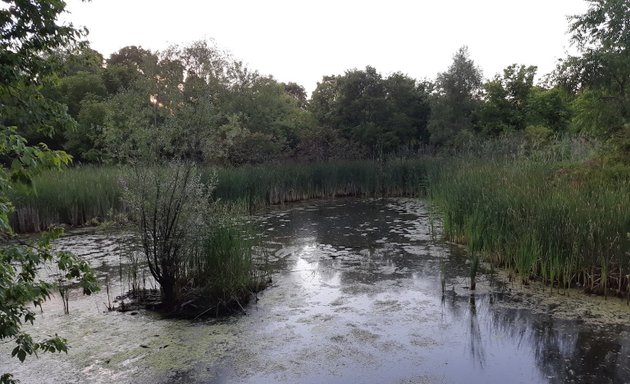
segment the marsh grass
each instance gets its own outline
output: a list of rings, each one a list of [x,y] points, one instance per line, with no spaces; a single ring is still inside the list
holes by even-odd
[[[201,169],[203,181],[218,180],[212,196],[223,204],[239,207],[245,212],[252,213],[263,206],[319,198],[330,198],[346,196],[382,197],[391,196],[419,196],[426,187],[426,176],[430,167],[435,166],[436,161],[420,159],[416,160],[401,160],[397,159],[382,163],[367,161],[352,161],[300,164],[291,163],[216,169],[209,167]],[[123,167],[97,167],[87,166],[57,171],[45,172],[34,179],[35,193],[29,193],[25,190],[15,190],[11,200],[15,202],[16,211],[12,218],[12,225],[16,232],[36,232],[44,230],[53,224],[65,224],[73,227],[94,224],[125,216],[127,207],[122,203],[122,188],[121,181],[131,170]]]
[[[37,176],[33,181],[34,190],[16,189],[11,197],[16,209],[11,219],[11,223],[16,232],[37,232],[42,231],[54,224],[65,224],[71,226],[79,226],[89,224],[97,224],[111,217],[115,213],[123,210],[120,198],[121,190],[118,180],[124,170],[116,167],[101,167],[88,166],[58,171],[47,171]]]
[[[626,170],[607,171],[597,167],[525,160],[505,162],[486,161],[462,161],[443,168],[441,173],[430,179],[430,196],[442,215],[445,236],[467,244],[471,252],[481,251],[486,258],[517,273],[525,285],[532,278],[540,280],[558,290],[580,285],[590,292],[607,295],[614,290],[614,295],[621,295],[628,286],[627,277],[621,272],[630,269],[630,173]]]
[[[390,196],[417,196],[422,193],[425,186],[428,169],[433,163],[427,159],[405,160],[396,159],[383,163],[368,161],[353,161],[298,164],[272,164],[218,169],[218,183],[214,195],[218,200],[240,202],[251,212],[263,206],[319,198],[329,198],[349,196],[381,197]]]
[[[244,311],[244,306],[253,294],[263,289],[269,280],[269,276],[263,273],[265,267],[254,259],[252,236],[247,235],[247,231],[236,223],[224,222],[213,225],[209,233],[201,241],[195,251],[187,261],[186,270],[186,280],[194,283],[195,289],[189,292],[188,299],[196,298],[192,309],[195,316],[202,316],[207,314],[218,315],[239,310]]]

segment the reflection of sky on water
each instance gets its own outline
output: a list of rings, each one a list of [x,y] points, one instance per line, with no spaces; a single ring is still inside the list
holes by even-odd
[[[273,254],[272,260],[277,272],[277,289],[292,292],[268,311],[288,315],[283,324],[295,334],[295,340],[287,346],[280,343],[274,347],[274,355],[308,356],[310,360],[299,362],[301,373],[290,376],[298,382],[347,382],[349,377],[356,382],[394,382],[411,378],[458,383],[487,382],[541,383],[546,382],[622,382],[630,380],[627,328],[615,333],[589,328],[576,322],[554,322],[548,317],[500,305],[505,295],[487,289],[474,297],[451,287],[466,285],[467,267],[458,250],[446,247],[432,237],[429,219],[423,203],[413,200],[343,200],[301,204],[290,208],[275,216],[273,210],[258,223]],[[244,382],[265,382],[284,381],[277,373],[263,371]],[[444,264],[448,288],[445,297],[440,296],[440,262]],[[347,354],[338,353],[332,361],[322,358],[336,347],[347,348]],[[323,365],[327,368],[319,371],[312,367]]]

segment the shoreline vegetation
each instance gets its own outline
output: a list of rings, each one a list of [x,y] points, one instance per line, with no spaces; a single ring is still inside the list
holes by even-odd
[[[466,245],[469,253],[506,270],[523,284],[538,280],[553,292],[576,287],[593,294],[624,297],[628,300],[630,263],[630,170],[626,167],[605,167],[599,161],[574,158],[579,151],[557,152],[557,144],[552,151],[537,151],[511,160],[476,154],[437,156],[408,159],[393,159],[383,162],[367,161],[345,161],[303,164],[287,163],[200,170],[201,182],[216,181],[211,198],[221,206],[243,213],[252,213],[261,207],[317,198],[354,197],[425,197],[433,203],[437,216],[442,220],[445,239]],[[97,167],[89,166],[42,174],[33,180],[37,194],[19,194],[13,197],[17,209],[12,221],[17,231],[42,230],[55,222],[71,226],[92,225],[125,217],[127,208],[121,201],[120,180],[128,170],[123,167]]]

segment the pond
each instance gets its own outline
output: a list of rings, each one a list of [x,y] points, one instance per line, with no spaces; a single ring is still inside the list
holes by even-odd
[[[47,303],[30,332],[39,335],[59,334],[72,344],[68,355],[46,355],[29,359],[23,364],[9,358],[10,344],[0,345],[0,366],[26,383],[92,382],[167,383],[463,383],[621,383],[630,381],[630,310],[622,300],[594,298],[572,293],[553,292],[534,285],[523,287],[489,271],[483,271],[473,295],[467,288],[468,265],[463,251],[439,240],[439,223],[432,219],[424,202],[413,199],[339,199],[302,203],[268,210],[250,219],[259,239],[258,253],[267,258],[274,282],[245,308],[248,314],[225,319],[197,321],[165,320],[149,312],[106,312],[108,297],[105,289],[91,298],[72,292],[69,315],[64,315],[61,301],[56,297]],[[76,233],[59,240],[57,247],[74,251],[89,260],[103,279],[107,274],[112,298],[127,288],[125,253],[134,252],[129,234]],[[442,277],[446,288],[442,293]]]

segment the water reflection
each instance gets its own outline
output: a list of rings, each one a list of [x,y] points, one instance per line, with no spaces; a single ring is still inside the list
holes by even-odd
[[[478,364],[482,370],[485,365],[485,355],[482,334],[477,316],[477,310],[475,294],[471,294],[469,298],[469,321],[470,325],[469,330],[469,345],[471,356],[473,363]]]
[[[346,336],[342,337],[346,346],[368,354],[374,347],[378,362],[373,370],[363,367],[362,358],[349,359],[344,369],[332,370],[337,375],[362,379],[359,371],[367,375],[365,382],[374,382],[375,372],[391,381],[429,375],[430,381],[461,382],[607,382],[616,383],[629,381],[628,329],[592,329],[576,321],[555,322],[549,317],[503,305],[511,299],[496,288],[488,288],[472,295],[464,290],[468,268],[460,250],[441,243],[433,238],[425,206],[416,200],[343,200],[299,204],[279,213],[272,211],[262,216],[258,223],[262,237],[274,254],[274,263],[280,283],[286,279],[300,289],[302,314],[315,317],[325,313],[334,330],[350,333],[365,332],[374,340],[369,348]],[[304,362],[301,373],[294,377],[298,382],[336,381],[328,376],[309,372],[310,363]],[[280,377],[277,373],[264,371],[243,382],[272,382]],[[300,318],[300,331],[309,334],[323,329],[317,323]],[[325,354],[335,343],[310,345],[310,339],[305,337],[303,348],[321,348]],[[445,273],[445,291],[442,295],[440,269]],[[332,340],[340,340],[340,336],[323,333]],[[389,345],[386,355],[382,354],[381,345]],[[292,289],[288,283],[276,289]],[[282,351],[284,347],[280,343],[273,349]],[[486,287],[493,280],[485,275]]]

